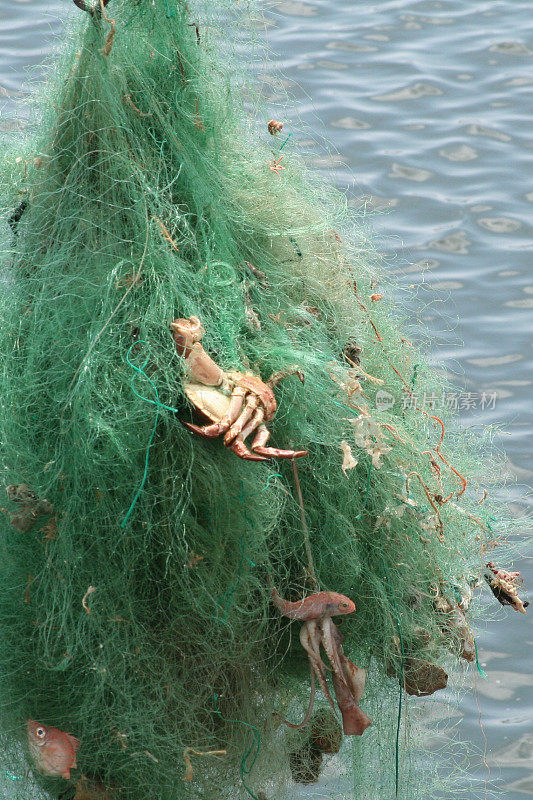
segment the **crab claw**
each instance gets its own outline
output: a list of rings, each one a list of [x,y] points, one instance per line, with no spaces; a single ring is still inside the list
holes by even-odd
[[[260,424],[251,446],[253,451],[268,458],[280,458],[293,459],[307,455],[308,451],[298,451],[275,448],[265,446],[270,436],[270,432],[264,424]]]
[[[213,438],[218,436],[224,431],[221,423],[216,423],[212,425],[200,426],[196,425],[192,423],[184,422],[183,424],[188,428],[194,432],[198,434],[204,438]]]
[[[202,340],[205,331],[198,317],[192,316],[187,319],[180,318],[173,321],[170,326],[172,331],[177,350],[179,354],[187,358],[194,344]]]
[[[303,372],[300,368],[295,366],[296,367],[290,367],[279,371],[273,374],[265,383],[271,388],[275,387],[280,381],[292,375],[297,375],[297,376],[303,385],[305,382],[305,376]]]
[[[309,451],[300,451],[286,450],[270,447],[265,447],[257,446],[253,448],[254,452],[269,458],[279,458],[292,459],[301,457],[307,455]]]
[[[241,440],[235,440],[226,446],[236,454],[236,455],[245,460],[258,461],[264,461],[268,458],[259,454],[252,453]],[[218,435],[218,433],[212,433],[216,425],[202,427],[188,422],[183,422],[184,426],[204,438],[210,439]]]
[[[242,440],[236,439],[229,445],[229,449],[242,459],[246,460],[259,461],[264,461],[268,459],[262,455],[251,452],[246,446]]]

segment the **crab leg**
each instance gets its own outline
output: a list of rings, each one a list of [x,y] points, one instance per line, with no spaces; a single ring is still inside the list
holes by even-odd
[[[295,374],[296,374],[303,385],[305,381],[305,375],[299,367],[290,367],[283,370],[281,370],[275,373],[265,382],[270,388],[274,388],[279,382],[285,378]]]
[[[258,406],[259,400],[256,395],[251,394],[247,397],[245,406],[241,413],[233,422],[230,428],[227,432],[224,438],[224,445],[229,446],[238,435],[241,434],[246,424],[250,420]],[[247,392],[244,388],[243,392]]]
[[[294,458],[301,457],[307,454],[308,451],[301,451],[287,450],[265,446],[270,436],[270,432],[264,424],[260,424],[258,428],[257,433],[252,443],[251,447],[253,451],[269,458],[275,457],[280,458]]]
[[[245,445],[244,441],[262,422],[264,418],[264,411],[260,408],[256,410],[251,419],[231,443],[227,445],[236,455],[246,460],[263,461],[267,459],[264,456],[253,453]]]
[[[277,713],[275,715],[279,720],[292,729],[298,730],[304,727],[309,720],[313,709],[316,690],[316,685],[315,674],[312,666],[310,662],[309,667],[310,671],[311,691],[308,708],[305,716],[301,723],[295,724],[290,722]]]

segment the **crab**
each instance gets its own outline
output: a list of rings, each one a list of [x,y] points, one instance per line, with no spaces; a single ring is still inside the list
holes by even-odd
[[[265,382],[257,375],[250,372],[223,371],[206,352],[201,343],[205,331],[198,317],[192,316],[187,319],[175,319],[171,327],[178,354],[184,358],[186,366],[184,385],[185,394],[194,407],[212,423],[201,426],[191,423],[184,423],[190,430],[206,438],[212,438],[224,435],[224,445],[244,460],[262,461],[272,458],[294,459],[308,454],[305,450],[287,450],[266,446],[271,433],[265,425],[274,417],[277,407],[273,389],[283,378],[296,374],[303,384],[305,378],[299,368],[294,367],[275,373]],[[255,434],[251,444],[251,451],[244,442],[251,434]]]

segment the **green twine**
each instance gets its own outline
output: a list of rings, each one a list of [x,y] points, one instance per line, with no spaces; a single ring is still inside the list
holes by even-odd
[[[168,0],[165,0],[166,16],[167,18],[171,18],[175,16],[176,12],[176,10],[174,9],[170,9],[169,5]]]
[[[243,725],[249,728],[252,733],[252,739],[248,747],[246,747],[242,755],[240,765],[241,780],[244,788],[253,800],[259,800],[246,783],[246,778],[252,771],[258,756],[261,745],[261,737],[257,727],[244,721],[224,718],[218,708],[218,695],[215,694],[213,700],[215,713],[226,722]],[[225,622],[234,594],[241,580],[243,567],[246,560],[253,567],[257,566],[246,554],[244,546],[246,534],[246,529],[239,541],[238,545],[241,555],[236,577],[219,603],[220,606],[226,598],[224,612],[222,618]],[[244,481],[240,481],[239,500],[243,505],[243,513],[245,528],[249,522],[249,518],[245,496],[245,488]],[[279,473],[271,473],[267,478],[265,485],[260,492],[268,491],[271,479],[284,477]]]
[[[139,340],[130,346],[126,355],[126,360],[130,367],[134,370],[134,374],[130,382],[130,387],[135,396],[144,401],[156,406],[156,413],[152,430],[147,446],[145,457],[144,473],[141,482],[124,519],[121,524],[121,528],[124,528],[127,524],[140,495],[144,488],[148,474],[150,449],[151,449],[155,435],[159,418],[159,409],[163,409],[178,413],[178,409],[160,403],[158,390],[155,384],[144,370],[148,363],[150,358],[150,352],[141,367],[136,366],[130,359],[130,355],[133,349],[139,345],[144,344],[149,346],[148,342],[144,340]],[[137,374],[141,375],[147,380],[154,391],[156,400],[149,399],[138,393],[135,388],[134,382]]]
[[[149,346],[148,342],[144,340],[138,340],[133,344],[131,345],[126,356],[127,363],[136,371],[134,372],[141,374],[150,384],[154,390],[156,397],[156,401],[145,397],[137,392],[134,386],[135,374],[130,381],[130,386],[135,396],[142,400],[155,406],[159,409],[161,409],[176,413],[179,413],[179,409],[174,407],[168,406],[160,402],[157,388],[154,383],[144,371],[144,369],[147,365],[149,360],[149,355],[140,368],[131,362],[129,356],[134,347],[140,344],[145,344]]]
[[[236,720],[223,717],[218,708],[218,696],[216,693],[213,698],[214,712],[225,722],[243,725],[250,729],[252,733],[252,739],[250,745],[244,751],[242,755],[240,764],[241,780],[244,788],[253,800],[259,800],[253,792],[247,784],[245,779],[252,771],[257,759],[261,745],[261,736],[256,726],[241,720]]]
[[[280,147],[279,150],[280,151],[284,148],[287,143],[292,135],[292,133],[290,133],[287,137],[286,139]]]
[[[5,772],[6,776],[10,778],[11,780],[16,781],[22,780],[22,777],[17,776],[12,773],[8,770],[5,770]]]
[[[238,498],[243,508],[243,516],[245,529],[239,540],[238,546],[240,553],[240,557],[236,577],[218,603],[221,607],[225,601],[224,609],[222,617],[222,621],[226,621],[233,597],[239,585],[242,575],[243,568],[246,561],[253,567],[255,567],[254,562],[246,556],[245,547],[245,538],[247,535],[247,530],[249,518],[245,496],[245,490],[244,481],[241,480]]]
[[[272,473],[272,474],[268,476],[266,483],[266,484],[261,491],[265,491],[269,488],[271,480],[276,477],[282,478],[283,476],[282,474],[278,473]]]
[[[476,666],[479,673],[483,678],[488,678],[487,674],[483,671],[479,662],[477,644],[475,640],[474,639],[475,656]]]
[[[257,566],[247,555],[245,551],[246,538],[247,533],[246,529],[250,521],[248,513],[248,507],[246,502],[244,481],[241,481],[238,498],[243,507],[243,515],[245,527],[245,531],[240,538],[238,546],[241,555],[240,558],[236,576],[234,581],[228,588],[224,595],[217,603],[224,608],[222,617],[222,621],[226,621],[232,599],[239,585],[242,575],[244,565],[246,561],[252,567]],[[280,478],[284,477],[279,473],[272,473],[267,478],[266,485],[262,487],[261,492],[265,491],[269,488],[271,480],[276,477]]]
[[[218,605],[223,606],[224,609],[222,617],[222,621],[226,621],[232,599],[239,585],[242,575],[244,563],[247,562],[253,567],[257,565],[246,555],[245,548],[245,538],[247,534],[245,530],[239,541],[238,546],[240,553],[240,558],[236,576],[234,582],[230,585],[220,601],[217,601]]]
[[[371,461],[368,473],[365,495],[361,509],[358,515],[355,516],[354,520],[359,520],[362,516],[367,504],[369,496],[371,479],[373,471],[373,465]]]
[[[395,797],[398,798],[399,794],[399,741],[401,725],[402,706],[403,700],[405,653],[400,619],[389,574],[386,565],[385,561],[382,557],[383,566],[386,578],[391,594],[391,599],[396,618],[396,624],[400,641],[401,657],[401,664],[400,687],[395,744]]]

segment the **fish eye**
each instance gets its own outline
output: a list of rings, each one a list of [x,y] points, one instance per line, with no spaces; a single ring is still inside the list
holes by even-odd
[[[348,603],[344,602],[340,604],[342,608],[347,608],[349,607]]]
[[[46,734],[45,730],[42,727],[38,727],[36,731],[36,735],[40,738],[44,738],[44,737]]]

